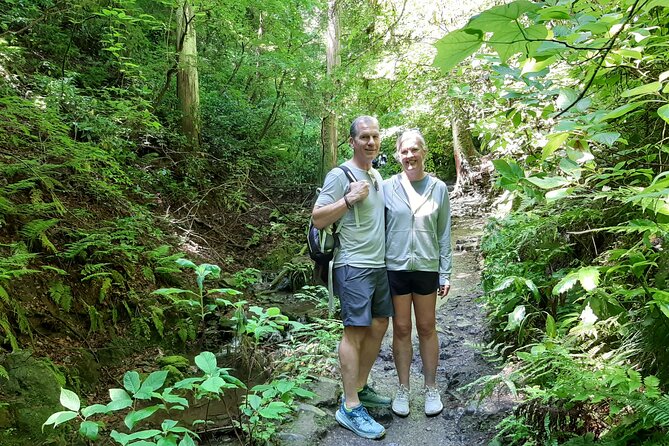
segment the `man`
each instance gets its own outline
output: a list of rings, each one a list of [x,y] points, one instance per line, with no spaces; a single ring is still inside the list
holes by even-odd
[[[379,352],[382,339],[388,326],[388,318],[394,315],[385,266],[384,201],[380,175],[370,168],[380,149],[379,123],[374,117],[362,116],[355,119],[351,125],[349,143],[353,149],[353,158],[343,164],[350,169],[357,181],[350,182],[342,169],[336,168],[328,173],[312,213],[314,226],[321,229],[336,222],[340,225],[339,232],[340,247],[334,260],[334,290],[340,299],[344,330],[338,351],[344,391],[341,405],[336,414],[337,422],[362,437],[374,439],[383,437],[385,429],[370,416],[364,407],[389,407],[392,399],[378,395],[367,383],[368,376]]]

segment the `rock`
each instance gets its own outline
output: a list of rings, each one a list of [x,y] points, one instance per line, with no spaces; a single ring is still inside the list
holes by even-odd
[[[190,365],[190,361],[186,358],[182,356],[178,355],[172,355],[168,356],[164,356],[157,359],[158,364],[163,367],[168,366],[172,366],[182,371],[187,370]]]
[[[4,404],[0,413],[0,419],[3,424],[8,424],[0,434],[0,443],[4,446],[24,446],[30,444],[36,445],[40,444],[63,445],[67,444],[62,437],[65,430],[54,431],[51,427],[46,427],[43,433],[41,427],[51,414],[64,410],[60,403],[60,390],[65,384],[65,375],[52,363],[48,359],[36,358],[28,351],[15,352],[0,358],[0,363],[7,371],[9,375],[9,380],[0,379],[0,397]]]
[[[317,416],[323,417],[327,415],[325,412],[317,407],[310,404],[304,403],[300,403],[298,406],[298,411],[309,412],[310,412]]]
[[[310,400],[310,404],[321,407],[326,406],[334,407],[338,405],[338,398],[341,391],[340,382],[326,377],[319,377],[319,379],[308,384],[307,389],[317,394],[314,398]]]

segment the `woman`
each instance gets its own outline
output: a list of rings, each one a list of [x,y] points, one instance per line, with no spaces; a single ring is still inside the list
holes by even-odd
[[[442,298],[449,293],[452,255],[450,240],[450,207],[447,187],[444,182],[426,173],[424,164],[427,150],[423,136],[416,130],[408,130],[397,139],[395,158],[401,163],[403,172],[385,181],[383,185],[386,209],[386,263],[395,313],[393,320],[393,353],[399,380],[399,387],[392,404],[392,410],[399,416],[409,415],[409,399],[410,395],[409,372],[413,354],[411,338],[412,326],[412,305],[414,310],[424,377],[425,413],[429,416],[438,414],[444,409],[436,384],[436,372],[439,355],[439,348],[435,317],[437,294]]]

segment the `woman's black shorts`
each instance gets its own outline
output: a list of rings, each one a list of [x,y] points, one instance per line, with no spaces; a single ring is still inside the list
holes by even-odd
[[[428,295],[437,291],[439,284],[439,272],[413,271],[388,271],[388,276],[391,293],[393,296],[400,295],[404,295],[413,293],[421,295]]]

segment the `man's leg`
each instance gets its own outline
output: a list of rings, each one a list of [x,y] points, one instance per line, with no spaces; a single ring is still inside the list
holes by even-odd
[[[347,408],[352,408],[360,404],[357,391],[358,388],[357,383],[360,372],[360,361],[362,354],[364,340],[368,335],[370,327],[365,327],[345,326],[341,342],[338,349],[340,366],[344,390],[345,402]]]
[[[368,327],[368,332],[362,341],[361,354],[359,360],[359,368],[357,380],[357,389],[361,389],[366,384],[373,365],[380,351],[382,341],[388,326],[388,318],[373,318],[371,327]]]

